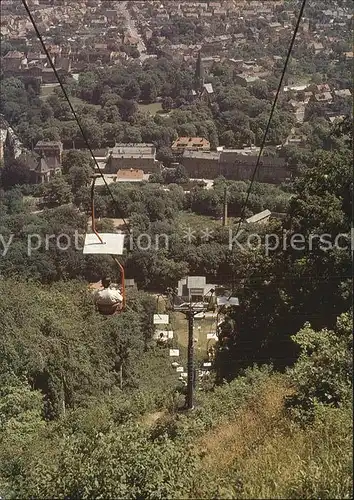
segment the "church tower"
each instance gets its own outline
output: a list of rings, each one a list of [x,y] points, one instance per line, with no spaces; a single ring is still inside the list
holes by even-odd
[[[203,89],[204,81],[204,69],[201,57],[201,52],[199,51],[196,65],[195,74],[195,81],[194,83],[195,89],[194,89],[197,94],[201,93]]]

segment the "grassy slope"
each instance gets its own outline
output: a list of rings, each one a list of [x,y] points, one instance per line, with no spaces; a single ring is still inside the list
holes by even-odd
[[[348,498],[351,487],[351,425],[349,413],[338,409],[326,409],[325,418],[319,418],[315,424],[302,429],[289,420],[284,413],[284,398],[292,392],[282,375],[268,379],[262,384],[261,389],[255,397],[241,406],[239,411],[231,419],[225,418],[225,422],[212,429],[196,442],[196,449],[203,452],[203,467],[208,476],[216,481],[222,478],[238,492],[238,498],[309,498],[313,497],[328,498]]]
[[[200,215],[190,212],[186,212],[180,211],[177,217],[177,221],[178,225],[182,228],[190,228],[191,230],[195,230],[199,231],[209,229],[215,229],[222,226],[222,221],[209,216]],[[230,223],[233,220],[232,217]]]
[[[301,428],[287,417],[284,410],[284,399],[293,392],[285,376],[277,374],[254,379],[253,384],[238,382],[230,387],[222,386],[214,393],[199,394],[197,409],[186,416],[176,418],[180,426],[180,435],[188,448],[201,458],[200,469],[189,498],[235,498],[239,499],[266,498],[352,498],[352,420],[350,412],[346,409],[322,408],[314,424]],[[164,414],[157,415],[154,423],[165,425],[169,418],[173,421],[176,417]]]

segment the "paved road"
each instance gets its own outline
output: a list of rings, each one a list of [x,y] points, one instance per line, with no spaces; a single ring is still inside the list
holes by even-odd
[[[135,37],[139,39],[137,46],[138,50],[140,54],[145,53],[146,53],[146,47],[141,35],[138,31],[135,20],[133,19],[132,18],[130,13],[127,7],[127,2],[120,2],[120,6],[119,7],[123,14],[126,20],[126,25],[128,33],[133,37]]]

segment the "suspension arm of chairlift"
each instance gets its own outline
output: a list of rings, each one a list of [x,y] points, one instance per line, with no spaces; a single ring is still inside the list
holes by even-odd
[[[98,233],[96,229],[95,215],[94,196],[94,191],[96,178],[98,177],[97,175],[93,175],[92,178],[93,179],[91,189],[91,206],[92,226],[92,230],[102,244],[104,244],[104,243],[101,237]]]
[[[122,308],[124,311],[126,303],[125,282],[125,273],[124,268],[117,258],[116,257],[112,255],[112,257],[117,264],[120,269],[121,275],[121,285],[123,301],[122,302]]]

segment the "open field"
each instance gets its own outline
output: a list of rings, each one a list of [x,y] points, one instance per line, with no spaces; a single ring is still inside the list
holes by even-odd
[[[46,99],[50,96],[53,95],[55,88],[59,87],[59,84],[48,84],[41,87],[40,99]],[[100,109],[101,107],[100,105],[96,105],[88,103],[78,97],[72,96],[70,96],[71,103],[73,104],[74,108],[75,108],[80,105],[91,106],[94,108]]]
[[[205,355],[207,351],[207,346],[212,344],[215,341],[207,339],[207,334],[211,333],[216,331],[216,317],[206,317],[203,319],[194,319],[194,338],[197,339],[196,348],[196,352]],[[184,314],[177,312],[171,314],[171,326],[175,333],[176,339],[179,345],[187,348],[188,342],[188,325]]]
[[[189,227],[192,229],[199,229],[203,227],[217,227],[222,225],[222,221],[214,218],[210,216],[199,215],[194,213],[184,212],[180,212],[177,217],[177,220],[180,227]]]
[[[72,96],[70,99],[74,107],[76,107],[80,105],[83,105],[98,109],[102,108],[101,107],[101,105],[99,105],[91,104],[77,97]]]
[[[41,85],[40,94],[40,98],[43,99],[44,99],[53,94],[56,87],[60,87],[59,86],[58,82],[53,84],[49,84]]]
[[[215,229],[222,226],[222,221],[209,216],[199,215],[194,213],[186,212],[180,212],[177,217],[178,223],[181,228],[191,228],[191,230],[199,230],[207,228],[211,229]],[[238,219],[230,217],[228,220],[228,225],[234,224]]]
[[[152,114],[153,115],[155,115],[157,112],[162,111],[162,104],[158,102],[154,103],[148,104],[138,104],[139,110],[143,111],[144,112],[148,112]]]

